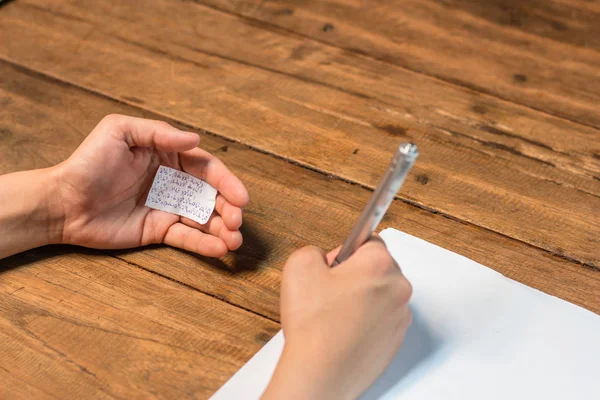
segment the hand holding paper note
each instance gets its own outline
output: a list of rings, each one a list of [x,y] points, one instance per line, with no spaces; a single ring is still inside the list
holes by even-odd
[[[387,370],[361,398],[370,400],[379,399],[427,400],[434,399],[493,399],[596,400],[600,391],[600,380],[597,376],[597,364],[600,357],[600,316],[506,278],[494,271],[461,256],[396,230],[387,229],[381,235],[413,286],[412,308],[413,321],[402,347]],[[213,396],[212,400],[258,399],[268,384],[283,349],[284,337],[281,331]]]
[[[242,208],[248,201],[248,194],[243,184],[218,158],[197,147],[199,138],[197,134],[180,130],[163,122],[111,114],[102,120],[68,160],[49,170],[48,184],[58,188],[52,202],[60,205],[59,210],[65,214],[52,217],[65,220],[54,225],[64,226],[62,235],[55,241],[95,248],[129,248],[155,243],[163,243],[211,257],[220,257],[242,245],[242,237],[239,231],[242,221]],[[161,164],[157,179],[147,200],[146,196]]]

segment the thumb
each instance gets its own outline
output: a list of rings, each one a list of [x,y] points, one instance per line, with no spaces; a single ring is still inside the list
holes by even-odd
[[[196,147],[199,143],[200,139],[197,134],[180,130],[165,122],[145,119],[121,115],[109,115],[102,120],[101,125],[105,125],[105,129],[116,135],[118,139],[123,140],[131,147],[152,147],[167,152],[182,152]]]

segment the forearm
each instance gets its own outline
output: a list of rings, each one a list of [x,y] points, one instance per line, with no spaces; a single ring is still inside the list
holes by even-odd
[[[0,176],[0,259],[32,248],[60,242],[62,235],[62,226],[63,222],[60,202],[53,176],[53,168],[12,173],[7,175]]]

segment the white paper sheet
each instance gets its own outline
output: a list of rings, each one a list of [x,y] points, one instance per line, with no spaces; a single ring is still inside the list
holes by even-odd
[[[206,224],[215,207],[217,190],[206,182],[187,173],[164,166],[160,166],[156,174],[145,204],[148,207],[168,212],[189,218],[201,224]]]
[[[575,400],[600,399],[600,316],[584,309],[511,280],[492,270],[464,257],[394,229],[387,229],[380,234],[413,286],[414,292],[410,303],[413,313],[413,322],[407,333],[404,345],[390,366],[361,399],[407,399],[411,400],[454,399],[514,399]],[[258,399],[266,388],[285,343],[281,331],[213,396],[211,400]]]

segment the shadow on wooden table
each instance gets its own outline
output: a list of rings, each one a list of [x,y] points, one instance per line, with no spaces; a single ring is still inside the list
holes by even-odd
[[[14,1],[12,0],[0,0],[0,7],[1,7],[9,3],[10,2]]]
[[[0,274],[8,270],[25,266],[50,259],[63,257],[71,254],[90,255],[97,255],[102,254],[103,251],[70,245],[51,245],[29,250],[0,260]]]
[[[244,225],[241,229],[244,240],[242,247],[235,252],[231,252],[221,259],[211,258],[182,250],[177,250],[198,259],[202,264],[234,274],[258,269],[269,256],[271,249],[268,238],[250,225]],[[26,251],[0,260],[0,273],[10,269],[17,268],[52,258],[61,258],[73,254],[86,255],[90,256],[95,255],[118,256],[163,247],[165,245],[153,245],[137,248],[118,250],[100,250],[68,245],[52,245]]]
[[[202,263],[218,269],[224,270],[233,274],[248,271],[252,271],[258,269],[268,258],[272,250],[272,239],[267,238],[264,233],[255,228],[252,225],[246,224],[239,228],[244,238],[242,246],[238,250],[229,253],[224,257],[220,259],[206,257],[190,252],[186,253],[200,260]]]
[[[202,265],[212,268],[221,270],[233,275],[235,274],[258,269],[267,259],[272,250],[272,238],[268,238],[265,233],[261,232],[249,224],[244,224],[240,229],[244,239],[243,243],[240,249],[229,253],[220,259],[203,256],[190,251],[179,249],[174,249],[177,253],[182,253],[181,261],[185,263],[183,259],[188,258],[196,259]],[[124,259],[120,256],[125,256],[129,254],[147,251],[151,253],[153,257],[163,257],[166,259],[177,259],[179,256],[171,251],[167,253],[160,253],[161,248],[168,247],[159,243],[138,248],[117,250],[113,250],[107,253],[127,262],[132,262],[128,259]],[[155,253],[158,249],[159,253]]]

